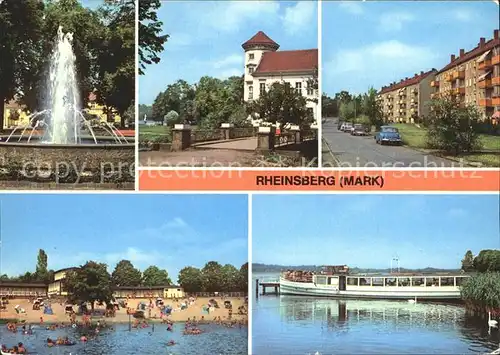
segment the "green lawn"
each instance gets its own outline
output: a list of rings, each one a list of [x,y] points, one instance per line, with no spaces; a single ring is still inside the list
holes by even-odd
[[[164,126],[159,126],[139,125],[139,141],[142,142],[146,141],[163,142],[170,142],[172,137],[171,138],[172,133],[171,132],[170,127]]]
[[[487,166],[500,167],[500,136],[487,135],[483,134],[479,136],[482,144],[482,149],[487,150],[491,152],[465,154],[459,157],[445,156],[448,158],[455,160],[462,158],[468,163],[479,163]],[[420,128],[412,124],[404,124],[400,123],[391,125],[399,129],[404,144],[412,148],[421,149],[427,149],[426,142],[426,128]]]

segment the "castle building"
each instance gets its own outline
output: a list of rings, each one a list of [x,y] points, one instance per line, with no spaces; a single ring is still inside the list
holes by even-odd
[[[313,87],[312,81],[317,80],[318,60],[318,49],[294,50],[278,51],[280,46],[263,32],[260,31],[242,45],[245,52],[244,71],[244,101],[250,102],[259,98],[260,94],[266,90],[275,82],[287,82],[300,93],[308,99],[307,104],[307,108],[312,112],[314,119],[314,125],[317,125],[318,119],[318,89]]]

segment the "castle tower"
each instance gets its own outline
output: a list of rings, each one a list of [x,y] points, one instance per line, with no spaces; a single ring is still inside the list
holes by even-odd
[[[245,52],[244,85],[244,100],[246,101],[256,99],[258,98],[258,92],[256,92],[256,86],[252,74],[257,68],[261,60],[264,53],[269,52],[276,52],[280,46],[263,32],[259,31],[249,40],[241,45]]]

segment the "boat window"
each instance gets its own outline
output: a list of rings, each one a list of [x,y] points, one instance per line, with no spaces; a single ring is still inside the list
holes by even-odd
[[[347,285],[356,286],[358,286],[358,278],[354,278],[348,277],[347,280]]]
[[[406,277],[408,278],[398,278],[398,286],[403,287],[410,286],[410,278]]]
[[[416,278],[412,278],[412,285],[415,286],[423,286],[425,285],[424,278],[422,277],[418,277]]]
[[[396,278],[385,278],[385,285],[388,286],[396,286]]]
[[[324,276],[317,276],[316,279],[316,284],[325,285],[326,285],[327,278]]]
[[[426,286],[430,287],[435,286],[439,286],[439,278],[426,277]]]
[[[468,277],[456,277],[456,286],[462,286],[463,284],[467,278]]]
[[[372,285],[375,286],[382,286],[384,285],[384,281],[383,280],[385,279],[378,277],[380,278],[372,278]]]
[[[441,277],[441,286],[454,286],[454,278],[452,277]]]
[[[370,278],[360,278],[359,281],[359,286],[371,286],[371,282]]]

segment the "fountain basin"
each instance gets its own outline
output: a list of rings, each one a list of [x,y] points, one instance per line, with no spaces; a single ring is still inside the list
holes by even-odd
[[[18,179],[25,180],[38,180],[41,175],[70,174],[80,176],[91,175],[93,181],[101,181],[103,174],[110,177],[114,171],[127,180],[133,180],[135,159],[135,143],[123,144],[97,144],[93,143],[87,144],[58,144],[15,142],[0,142],[0,168],[5,170],[5,174],[12,176],[13,170],[18,171]],[[123,170],[127,171],[127,177],[122,176]]]

